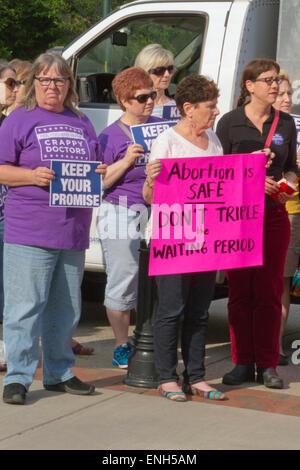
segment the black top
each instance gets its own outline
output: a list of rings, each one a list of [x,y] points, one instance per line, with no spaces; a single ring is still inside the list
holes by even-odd
[[[250,153],[264,148],[275,114],[274,108],[272,106],[270,115],[263,125],[263,132],[261,133],[257,127],[248,119],[244,111],[244,107],[237,107],[239,108],[225,114],[219,121],[217,126],[216,133],[223,147],[224,154],[233,154]],[[297,136],[295,124],[293,119],[288,113],[280,112],[279,119],[270,147],[275,156],[270,167],[267,170],[267,176],[274,176],[274,180],[278,181],[283,177],[283,173],[290,171],[297,173],[296,154]],[[266,202],[268,205],[276,202],[267,195]]]

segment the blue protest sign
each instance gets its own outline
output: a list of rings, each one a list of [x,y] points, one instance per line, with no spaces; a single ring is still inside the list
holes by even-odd
[[[180,120],[181,116],[179,111],[176,105],[167,105],[163,106],[163,112],[162,117],[165,119],[178,122]]]
[[[298,115],[292,114],[290,115],[294,118],[295,126],[296,124],[297,136],[297,152],[300,152],[300,116]]]
[[[95,172],[99,162],[95,162],[87,161],[83,162],[73,161],[63,161],[51,160],[51,168],[55,173],[55,179],[50,184],[50,191],[49,206],[54,207],[92,208],[95,207],[99,207],[101,200],[101,176]]]
[[[145,152],[144,156],[136,160],[135,166],[140,166],[145,165],[148,161],[152,145],[155,140],[159,135],[170,127],[174,126],[178,123],[175,121],[160,121],[162,122],[149,123],[133,126],[131,126],[131,131],[133,138],[134,142],[143,146]]]

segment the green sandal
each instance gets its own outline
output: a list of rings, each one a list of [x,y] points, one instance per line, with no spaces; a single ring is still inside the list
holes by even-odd
[[[161,386],[160,387],[159,385],[158,390],[162,396],[170,400],[174,401],[183,402],[187,401],[187,398],[185,393],[183,392],[168,392],[164,390],[163,390]]]
[[[192,395],[196,395],[206,399],[222,401],[227,399],[225,398],[227,398],[225,394],[221,392],[216,390],[208,391],[203,391],[199,389],[192,385],[185,385],[184,388],[185,392],[190,394]]]

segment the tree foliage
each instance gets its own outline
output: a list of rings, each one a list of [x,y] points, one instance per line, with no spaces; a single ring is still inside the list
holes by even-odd
[[[41,53],[50,48],[56,46],[65,46],[77,36],[102,18],[104,1],[98,0],[18,0],[18,2],[10,0],[1,0],[0,5],[0,58],[10,60],[16,57],[23,59],[31,60]],[[110,6],[111,10],[127,2],[127,0],[122,1],[114,0],[110,0]]]

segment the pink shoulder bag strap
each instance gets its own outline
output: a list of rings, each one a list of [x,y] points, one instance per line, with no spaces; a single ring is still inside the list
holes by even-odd
[[[279,118],[279,112],[276,108],[275,113],[275,115],[269,132],[264,148],[270,148],[271,142],[277,126]]]

